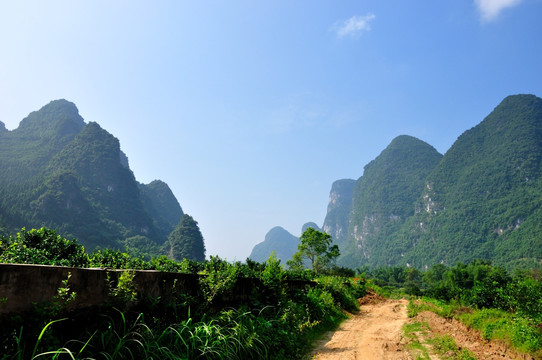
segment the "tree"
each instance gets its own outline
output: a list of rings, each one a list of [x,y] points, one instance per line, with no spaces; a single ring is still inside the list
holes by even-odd
[[[311,227],[304,231],[300,238],[301,243],[298,246],[297,251],[287,263],[292,270],[298,270],[303,268],[303,260],[307,258],[313,271],[318,274],[324,269],[332,264],[340,254],[339,249],[337,245],[332,245],[332,239],[330,235],[324,232],[321,232]]]
[[[180,261],[185,258],[190,260],[201,261],[205,261],[205,249],[204,240],[196,221],[189,214],[183,214],[177,226],[169,235],[165,248],[166,252],[171,259],[178,261]]]

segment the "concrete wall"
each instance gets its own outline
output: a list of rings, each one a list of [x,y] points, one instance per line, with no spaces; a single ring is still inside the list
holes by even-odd
[[[51,301],[58,293],[58,289],[64,287],[63,283],[71,273],[68,283],[69,289],[77,294],[74,301],[69,307],[78,309],[103,305],[107,300],[110,290],[110,282],[115,286],[119,277],[123,270],[116,270],[100,268],[93,268],[89,269],[39,265],[13,264],[0,264],[0,315],[18,313],[34,309],[35,304]],[[181,292],[194,296],[199,293],[199,278],[204,275],[172,273],[147,270],[142,271],[136,271],[133,281],[139,296],[162,297],[171,296],[173,292]],[[257,279],[240,278],[237,282],[235,289],[222,300],[226,302],[242,301],[247,299],[256,284]],[[304,281],[289,281],[289,289],[311,286],[312,282]]]

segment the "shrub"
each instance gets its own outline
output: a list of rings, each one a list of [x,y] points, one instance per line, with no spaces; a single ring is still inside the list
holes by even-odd
[[[318,278],[318,285],[331,294],[336,302],[344,309],[352,312],[360,309],[357,299],[364,289],[360,283],[355,284],[349,279],[333,276],[323,276]]]
[[[83,246],[77,243],[76,239],[70,240],[66,239],[57,234],[54,230],[43,228],[38,229],[33,229],[27,232],[24,227],[15,237],[3,238],[0,242],[0,262],[11,263],[34,264],[54,265],[78,267],[86,267],[90,262]]]

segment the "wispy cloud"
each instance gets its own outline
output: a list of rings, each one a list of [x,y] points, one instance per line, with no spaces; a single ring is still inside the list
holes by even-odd
[[[362,16],[354,16],[344,21],[336,23],[333,27],[338,37],[341,38],[348,36],[356,36],[371,30],[370,22],[374,20],[376,16],[372,12]]]
[[[284,134],[316,128],[325,124],[328,116],[328,110],[323,100],[318,96],[309,92],[301,92],[303,93],[290,94],[285,98],[274,108],[270,110],[268,115],[264,117],[263,123],[267,132],[275,135]]]
[[[482,22],[489,22],[497,18],[499,14],[502,10],[506,8],[515,6],[519,4],[522,0],[474,0],[477,7],[480,13],[481,18]]]

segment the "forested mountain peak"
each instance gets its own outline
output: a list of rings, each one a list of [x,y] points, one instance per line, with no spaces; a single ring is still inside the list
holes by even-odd
[[[302,226],[301,233],[302,233],[309,228],[312,228],[316,230],[321,231],[320,227],[315,223],[313,222],[307,222]]]
[[[412,205],[422,189],[425,178],[434,168],[443,156],[430,145],[423,141],[411,136],[402,135],[393,139],[392,141],[380,155],[364,167],[364,174],[358,180],[355,186],[354,195],[353,212],[362,216],[373,214],[403,217],[412,212]]]
[[[79,114],[78,110],[74,103],[62,99],[52,101],[37,111],[32,112],[20,122],[19,127],[13,131],[20,132],[33,132],[38,136],[42,137],[47,136],[60,136],[73,135],[79,133],[85,125],[84,120]]]
[[[119,140],[95,122],[85,123],[74,104],[63,99],[53,101],[24,118],[17,129],[10,131],[1,131],[0,157],[0,230],[14,231],[24,227],[31,228],[44,226],[58,230],[63,236],[76,238],[90,249],[97,247],[110,247],[124,250],[127,246],[148,254],[158,254],[160,248],[183,214],[179,203],[167,185],[159,180],[147,185],[139,184],[129,167],[126,155],[121,151]]]
[[[420,212],[402,235],[403,239],[411,238],[411,243],[416,247],[404,260],[416,263],[424,253],[426,263],[442,262],[469,261],[475,258],[495,259],[498,263],[511,263],[515,261],[538,261],[542,256],[540,241],[542,210],[538,199],[542,193],[542,99],[532,95],[513,95],[505,98],[483,121],[460,136],[426,180],[426,186],[422,195],[424,211]]]
[[[539,176],[542,157],[542,99],[532,95],[515,95],[507,97],[479,124],[463,133],[452,146],[428,180],[428,183],[435,184],[433,191],[437,201],[445,202],[450,194],[449,190],[454,189],[453,193],[462,193],[472,201],[485,199],[487,195],[491,197],[527,182]]]
[[[0,133],[5,132],[7,132],[8,131],[6,127],[5,128],[5,124],[1,121],[0,122]]]
[[[400,135],[393,139],[389,145],[383,150],[379,156],[364,167],[364,171],[396,171],[400,168],[411,168],[419,164],[420,165],[427,161],[434,161],[442,156],[432,146],[425,142],[412,136],[406,135]]]
[[[166,236],[176,227],[183,214],[183,211],[178,201],[169,187],[166,183],[160,180],[155,180],[148,184],[139,184],[139,189],[143,203],[148,213],[153,214],[155,225],[163,231],[163,235]]]
[[[31,113],[21,121],[18,128],[12,131],[3,131],[0,143],[0,167],[4,173],[0,175],[0,183],[20,183],[36,176],[45,168],[52,157],[64,148],[85,126],[84,121],[74,104],[65,100],[57,100],[51,102],[40,109]]]
[[[348,264],[385,259],[390,263],[397,260],[401,253],[389,237],[399,229],[409,216],[414,215],[414,205],[424,188],[426,176],[432,171],[442,158],[441,154],[430,145],[423,141],[411,136],[402,135],[393,139],[389,145],[375,159],[365,166],[363,175],[357,180],[354,189],[349,221],[348,242],[344,247],[343,258],[344,263]]]

